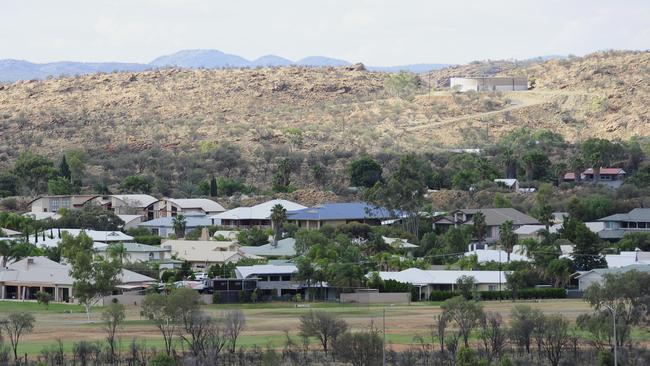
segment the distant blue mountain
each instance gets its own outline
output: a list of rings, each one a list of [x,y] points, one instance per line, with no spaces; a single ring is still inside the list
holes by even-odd
[[[0,60],[0,82],[13,82],[18,80],[43,79],[52,76],[68,75],[66,76],[80,75],[98,72],[131,71],[140,71],[165,67],[198,68],[221,68],[270,67],[297,65],[315,67],[335,67],[352,65],[348,61],[322,56],[310,56],[294,62],[288,59],[274,55],[267,55],[251,61],[237,55],[225,53],[218,50],[202,49],[184,50],[172,54],[160,56],[147,64],[110,62],[104,63],[65,62],[56,62],[39,64],[26,61],[8,59]],[[415,64],[413,65],[377,67],[368,66],[368,70],[374,71],[395,72],[404,70],[419,73],[425,72],[450,66],[446,64]]]

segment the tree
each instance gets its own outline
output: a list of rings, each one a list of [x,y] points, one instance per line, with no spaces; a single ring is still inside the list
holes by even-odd
[[[457,296],[447,300],[441,305],[442,311],[442,316],[455,323],[464,341],[465,347],[469,347],[469,338],[473,329],[477,327],[478,322],[483,315],[482,307],[478,302],[471,300],[467,300],[461,296]]]
[[[181,214],[177,214],[172,220],[172,223],[176,237],[178,238],[182,238],[185,236],[186,226],[186,221],[185,216]]]
[[[17,350],[21,336],[32,332],[35,320],[34,316],[32,314],[23,312],[14,312],[9,315],[1,324],[5,334],[9,337],[14,356],[14,360],[18,360]]]
[[[480,318],[480,332],[479,336],[483,344],[486,354],[487,354],[488,364],[490,364],[495,357],[498,358],[501,354],[507,343],[507,333],[503,326],[503,321],[501,315],[495,312],[487,312]]]
[[[633,251],[638,248],[642,251],[646,251],[650,250],[650,233],[638,232],[629,232],[624,235],[622,239],[618,242],[618,246],[619,250],[624,251]]]
[[[300,334],[304,337],[317,337],[323,348],[323,350],[327,355],[329,347],[341,335],[346,332],[348,326],[345,321],[337,318],[334,314],[326,312],[318,311],[319,312],[310,311],[310,313],[300,316]]]
[[[568,240],[575,245],[572,255],[574,264],[577,270],[582,270],[587,271],[596,268],[602,268],[606,266],[605,260],[600,251],[600,240],[597,234],[593,233],[584,223],[574,218],[569,217],[564,220],[563,226],[559,231],[560,237]]]
[[[456,290],[467,300],[472,300],[476,285],[476,280],[473,276],[463,275],[458,278],[456,282]]]
[[[52,299],[53,299],[53,295],[51,293],[43,291],[38,291],[36,294],[37,303],[42,304],[47,308],[45,309],[49,308],[49,305]]]
[[[526,181],[539,180],[544,178],[548,175],[548,171],[551,163],[547,155],[540,151],[532,150],[523,155],[521,159],[526,173]]]
[[[215,177],[213,175],[210,180],[210,189],[209,189],[211,198],[212,197],[217,197],[218,195],[218,190],[217,181]]]
[[[72,184],[67,178],[61,177],[54,177],[47,182],[48,188],[48,192],[52,195],[68,195],[72,194],[73,190]]]
[[[4,171],[0,173],[0,197],[4,197],[15,196],[17,193],[17,177],[11,172]]]
[[[125,306],[117,302],[111,302],[104,310],[102,314],[102,318],[104,323],[104,329],[106,333],[106,337],[109,347],[111,360],[115,359],[116,353],[116,336],[117,330],[120,325],[125,319]]]
[[[12,249],[9,241],[4,240],[0,240],[0,255],[2,258],[1,265],[0,269],[5,269],[7,265],[7,261],[11,254],[11,249]]]
[[[392,94],[402,99],[410,100],[416,92],[421,80],[419,78],[416,74],[410,72],[404,71],[392,74],[386,81],[385,84],[386,89]]]
[[[573,262],[568,258],[558,258],[550,261],[546,269],[546,274],[548,278],[552,280],[554,287],[562,288],[566,286],[569,281],[571,274],[574,273],[573,266]]]
[[[536,331],[538,325],[543,319],[543,313],[538,309],[534,309],[527,305],[516,305],[511,312],[511,321],[510,334],[515,344],[524,349],[529,355],[534,332]]]
[[[273,238],[272,245],[277,247],[278,241],[282,238],[283,230],[283,225],[287,219],[287,211],[281,204],[277,204],[272,207],[270,217],[272,225],[273,233]]]
[[[237,240],[241,245],[248,246],[259,246],[268,243],[268,233],[264,230],[254,227],[239,231],[237,234]]]
[[[517,298],[519,289],[525,287],[526,283],[525,272],[522,270],[516,270],[506,274],[506,285],[511,292],[512,299],[514,302]]]
[[[513,222],[510,220],[506,220],[500,227],[500,242],[503,248],[507,254],[507,262],[510,262],[510,256],[512,252],[515,245],[517,245],[518,240],[518,236],[514,233]]]
[[[347,332],[343,334],[333,342],[333,348],[337,359],[355,366],[375,366],[381,364],[384,344],[379,331],[373,328],[366,332]]]
[[[131,175],[133,176],[128,176],[121,181],[119,187],[120,191],[124,193],[140,193],[149,194],[151,191],[151,181],[146,177],[139,175]]]
[[[609,324],[612,324],[611,315],[616,314],[617,344],[622,347],[624,342],[629,336],[632,326],[645,323],[648,318],[648,300],[650,297],[650,274],[645,272],[641,272],[634,270],[621,273],[609,274],[605,274],[603,283],[595,283],[589,286],[584,295],[584,300],[588,302],[596,311],[602,313],[610,319]]]
[[[63,178],[70,182],[71,180],[71,171],[67,161],[66,158],[65,154],[64,154],[59,165],[59,176]]]
[[[473,224],[473,233],[479,244],[482,244],[487,234],[487,227],[485,219],[485,215],[480,211],[479,211],[474,214],[472,218]]]
[[[361,158],[351,162],[348,168],[351,186],[362,187],[370,188],[382,180],[382,167],[374,160],[368,156],[363,156]]]
[[[88,205],[80,209],[65,209],[61,210],[61,217],[55,221],[54,225],[59,228],[81,228],[102,231],[118,231],[123,227],[124,221],[117,216],[113,211],[103,209],[101,206],[95,205]]]
[[[541,347],[547,359],[552,366],[558,366],[562,357],[562,355],[569,345],[570,337],[568,331],[568,321],[560,315],[552,314],[553,315],[544,316],[542,321],[538,330],[539,334],[539,339]]]
[[[62,254],[67,259],[70,266],[70,274],[73,279],[73,289],[76,299],[85,307],[89,322],[90,320],[90,311],[92,306],[102,297],[110,294],[119,282],[118,276],[121,272],[121,267],[118,259],[112,258],[103,258],[95,254],[93,248],[93,240],[82,231],[76,238],[64,232],[60,245]]]
[[[224,317],[225,335],[228,341],[228,349],[230,353],[234,353],[236,349],[237,341],[240,334],[245,328],[246,320],[244,313],[240,310],[233,310],[226,312]]]
[[[295,162],[288,157],[281,157],[283,158],[278,158],[277,163],[276,172],[273,176],[272,181],[273,190],[276,192],[289,192],[291,188],[291,173],[296,167],[294,166]]]
[[[14,164],[14,168],[13,172],[20,182],[22,186],[28,189],[30,194],[38,194],[46,191],[46,187],[48,180],[57,175],[57,170],[53,167],[53,163],[44,157],[30,152],[24,152],[19,155]]]
[[[129,256],[126,246],[122,243],[118,243],[109,245],[107,251],[110,256],[119,260],[121,266],[125,265],[124,264],[124,259],[127,259]]]
[[[609,166],[616,157],[620,156],[622,152],[622,148],[620,145],[605,139],[595,138],[589,138],[581,146],[582,156],[586,164],[592,167],[595,181],[600,181],[600,168]]]
[[[178,327],[179,313],[178,309],[171,306],[169,299],[171,295],[167,296],[157,293],[149,293],[142,302],[141,306],[143,314],[150,320],[154,322],[155,326],[159,329],[163,338],[166,353],[169,357],[171,353],[173,343],[173,339]]]

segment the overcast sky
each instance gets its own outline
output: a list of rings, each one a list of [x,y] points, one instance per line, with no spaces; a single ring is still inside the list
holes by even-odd
[[[650,0],[431,0],[427,1],[389,0],[237,0],[233,1],[201,0],[1,0],[0,5],[0,58],[11,58],[42,62],[66,60],[148,62],[157,56],[185,49],[215,49],[253,59],[266,54],[275,54],[295,60],[309,55],[323,55],[371,65],[392,65],[418,63],[464,63],[475,60],[513,58],[521,59],[543,55],[580,55],[601,49],[650,49]]]

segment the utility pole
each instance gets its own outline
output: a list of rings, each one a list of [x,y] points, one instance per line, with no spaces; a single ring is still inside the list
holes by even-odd
[[[606,304],[602,304],[611,312],[613,319],[613,325],[614,345],[614,366],[618,366],[617,347],[617,329],[616,324],[617,326],[616,319],[616,313],[615,308],[611,306]]]
[[[386,366],[385,343],[386,345],[386,320],[385,322],[386,316],[386,312],[384,307],[383,309],[383,338],[382,357],[382,365],[385,366]]]

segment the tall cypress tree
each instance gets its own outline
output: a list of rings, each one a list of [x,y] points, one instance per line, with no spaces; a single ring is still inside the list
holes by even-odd
[[[61,162],[59,166],[59,170],[60,176],[66,178],[69,182],[71,179],[71,173],[70,168],[67,162],[66,157],[67,156],[63,155]]]
[[[218,194],[217,182],[215,177],[213,176],[212,175],[210,182],[210,196],[212,197],[216,197]]]

